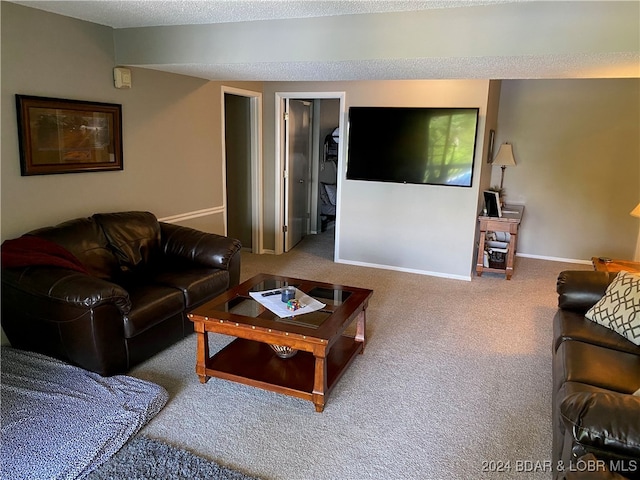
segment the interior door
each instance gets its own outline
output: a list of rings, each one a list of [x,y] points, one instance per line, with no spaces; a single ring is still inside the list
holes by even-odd
[[[253,249],[252,240],[251,155],[250,98],[224,93],[225,129],[225,142],[226,174],[227,236],[240,240],[244,248]]]
[[[303,100],[285,99],[285,194],[285,204],[284,252],[288,251],[301,241],[304,236],[309,233],[310,211],[310,192],[312,132],[311,124],[312,114],[312,102]]]

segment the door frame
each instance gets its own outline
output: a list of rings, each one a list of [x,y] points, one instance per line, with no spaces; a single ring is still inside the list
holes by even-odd
[[[346,138],[345,122],[345,92],[310,92],[275,92],[275,180],[275,254],[282,254],[284,250],[284,237],[283,228],[285,224],[284,211],[284,190],[285,186],[284,157],[284,107],[285,99],[301,99],[305,100],[330,99],[338,99],[340,103],[340,110],[339,126],[342,138]],[[338,198],[335,225],[335,236],[336,240],[334,254],[334,258],[338,258],[339,246],[340,204],[342,172],[344,163],[344,141],[341,141],[338,153],[337,198]]]
[[[221,89],[221,126],[222,134],[221,138],[222,156],[223,193],[224,228],[227,236],[227,205],[226,158],[226,123],[225,94],[231,94],[248,98],[250,102],[250,149],[251,183],[252,253],[264,254],[263,237],[263,217],[262,213],[263,183],[262,132],[262,93],[223,85]]]

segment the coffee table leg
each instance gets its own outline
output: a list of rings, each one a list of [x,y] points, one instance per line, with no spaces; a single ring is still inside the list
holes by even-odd
[[[366,329],[366,310],[363,310],[359,315],[356,321],[356,328],[355,341],[362,342],[362,349],[360,353],[363,354],[366,343],[366,337],[365,333]]]
[[[315,362],[314,385],[312,397],[316,412],[323,412],[325,404],[325,394],[327,386],[326,357],[315,356]]]
[[[209,358],[209,353],[208,334],[204,328],[204,324],[200,322],[196,322],[194,326],[196,331],[197,339],[196,367],[195,369],[201,383],[206,383],[210,377],[206,375],[206,363]]]

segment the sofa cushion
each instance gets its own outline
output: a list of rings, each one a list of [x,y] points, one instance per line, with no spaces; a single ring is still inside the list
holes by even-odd
[[[567,381],[583,383],[620,393],[632,394],[640,385],[640,356],[634,354],[618,351],[587,343],[571,340],[567,340],[560,344],[554,357],[554,390],[558,391],[561,385]]]
[[[121,270],[125,272],[144,269],[160,251],[160,226],[155,216],[149,212],[119,212],[121,213],[96,214],[92,216],[102,228],[107,239],[119,262]]]
[[[127,289],[131,300],[132,308],[128,315],[124,316],[124,330],[125,338],[131,338],[160,323],[177,314],[180,314],[184,309],[184,301],[182,292],[180,290],[155,284],[143,283],[137,285],[131,284],[127,285]]]
[[[632,343],[622,336],[610,329],[596,323],[585,318],[583,314],[574,311],[558,310],[555,315],[553,323],[553,335],[554,341],[553,350],[555,351],[562,342],[566,340],[576,340],[621,351],[640,355],[640,347]]]
[[[586,312],[585,317],[616,332],[635,344],[640,346],[640,275],[621,271],[607,288],[604,296],[592,307]]]
[[[53,242],[63,247],[77,258],[85,267],[91,275],[104,279],[111,279],[119,270],[118,260],[111,249],[108,240],[100,226],[91,218],[78,218],[55,226],[45,227],[32,231],[27,235],[33,235]]]
[[[153,283],[172,287],[181,291],[184,298],[185,308],[190,309],[196,307],[205,301],[210,300],[213,292],[221,292],[226,290],[229,286],[229,272],[224,270],[205,268],[192,268],[184,267],[182,268],[166,269],[150,275],[150,281]]]

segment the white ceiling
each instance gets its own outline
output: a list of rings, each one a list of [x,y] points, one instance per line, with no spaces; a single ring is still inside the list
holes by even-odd
[[[277,81],[328,81],[351,80],[436,79],[599,78],[640,77],[638,47],[622,51],[602,49],[597,36],[590,38],[590,27],[577,36],[576,25],[564,25],[558,30],[564,38],[549,37],[548,32],[533,30],[533,38],[515,31],[511,38],[522,36],[522,47],[508,54],[496,54],[487,49],[482,54],[438,55],[388,58],[378,57],[352,58],[331,61],[312,57],[295,59],[262,57],[258,59],[238,56],[231,62],[219,59],[213,62],[203,56],[195,61],[181,58],[156,62],[157,56],[137,57],[127,62],[125,53],[118,52],[116,61],[124,65],[135,66],[214,80]],[[434,9],[450,9],[441,11],[460,12],[462,18],[479,14],[477,9],[474,13],[464,12],[470,7],[516,4],[522,6],[537,4],[532,0],[258,0],[101,0],[48,1],[13,0],[14,3],[114,28],[116,37],[139,27],[174,26],[182,25],[224,24],[257,21],[277,21],[286,19],[419,11]],[[564,43],[566,38],[581,39],[589,47],[563,51],[551,49],[536,51],[534,45]],[[521,14],[521,25],[535,26],[535,18],[530,22]],[[486,42],[490,35],[478,33],[478,43]],[[237,30],[246,32],[250,24],[238,23]],[[287,50],[274,45],[271,51],[280,53]],[[616,37],[615,27],[606,27],[611,36]],[[599,23],[600,18],[593,18],[589,26]],[[568,2],[573,7],[582,2]]]
[[[38,0],[19,0],[11,2],[26,6],[83,20],[115,28],[123,28],[155,26],[207,24],[265,20],[303,18],[340,15],[424,10],[435,8],[448,8],[500,3],[511,3],[530,0],[284,0],[80,0],[73,1]]]

